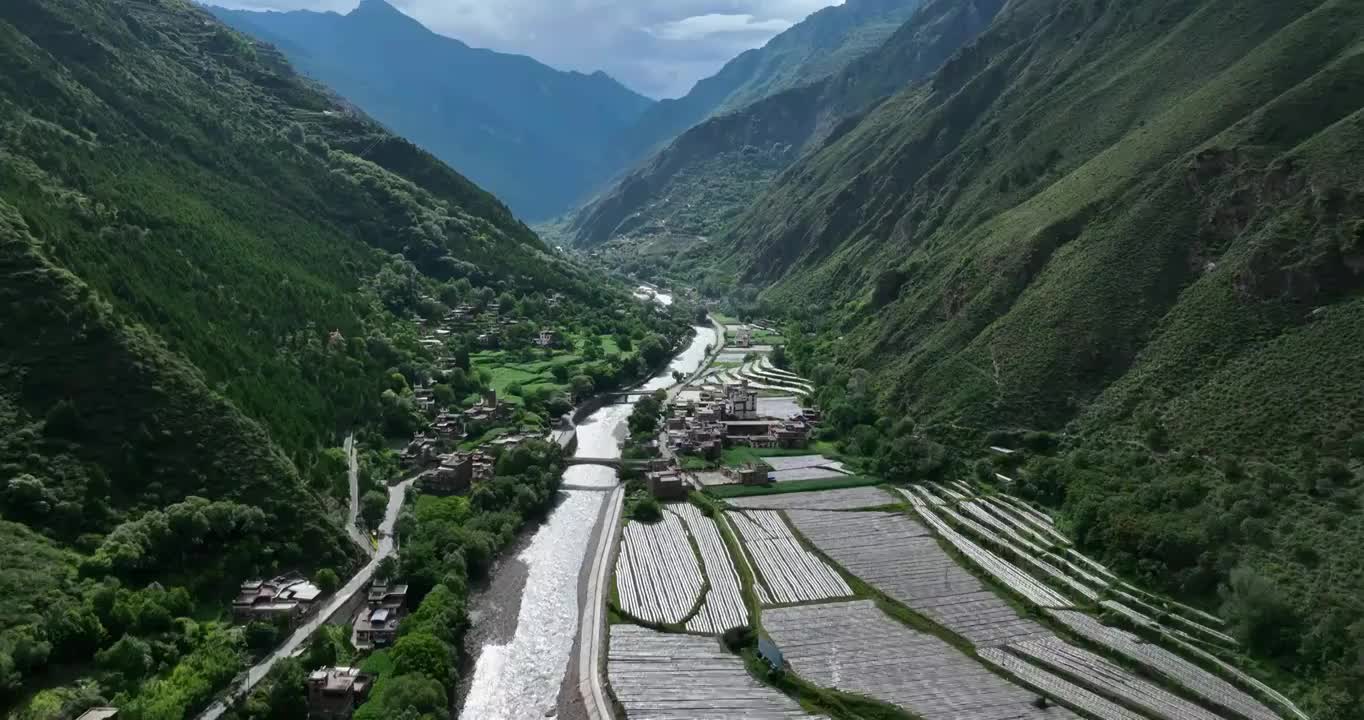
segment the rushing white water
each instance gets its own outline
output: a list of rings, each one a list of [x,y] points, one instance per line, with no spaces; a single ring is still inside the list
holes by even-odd
[[[588,553],[588,543],[601,512],[605,495],[598,490],[574,490],[558,505],[517,559],[526,565],[528,574],[522,595],[515,636],[506,644],[486,643],[478,652],[472,682],[460,717],[482,720],[529,720],[543,717],[555,707],[577,633],[580,614],[578,590],[579,578]],[[601,408],[578,425],[577,457],[618,458],[632,405],[622,404]],[[701,366],[708,346],[717,342],[714,328],[698,326],[692,342],[666,369],[642,387],[648,392],[673,386],[673,370],[690,375]],[[596,466],[572,466],[565,471],[564,484],[576,488],[613,488],[618,482],[614,469]]]

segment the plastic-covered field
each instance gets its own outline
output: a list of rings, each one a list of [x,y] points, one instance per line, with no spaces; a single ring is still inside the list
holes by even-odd
[[[1163,720],[1219,720],[1219,716],[1169,692],[1141,678],[1098,655],[1053,638],[1019,643],[1009,647],[1011,652],[1045,667],[1051,671],[1066,674],[1091,689],[1119,699],[1131,706],[1137,707],[1153,717]]]
[[[710,586],[699,612],[685,624],[687,631],[718,635],[728,629],[747,625],[749,617],[743,599],[738,575],[727,547],[714,520],[705,516],[693,505],[681,503],[668,506],[670,512],[676,513],[684,522],[700,551],[706,577]]]
[[[681,519],[676,514],[665,512],[662,521],[652,524],[632,522],[625,527],[616,567],[616,587],[621,609],[635,617],[654,623],[677,623],[682,621],[696,604],[703,582],[700,568]]]
[[[776,511],[727,512],[727,518],[736,531],[758,579],[758,595],[764,605],[796,603],[852,596],[852,592],[840,575],[815,555],[802,546]]]
[[[1104,720],[1148,720],[1144,716],[1137,714],[1067,680],[1031,664],[998,648],[986,648],[977,652],[983,660],[1013,675],[1021,681],[1079,709]]]
[[[1123,630],[1106,626],[1091,616],[1075,611],[1050,611],[1054,617],[1076,634],[1096,644],[1109,649],[1184,687],[1207,701],[1228,709],[1253,720],[1278,720],[1278,714],[1245,692],[1187,660],[1157,645],[1147,642]]]
[[[763,613],[763,626],[781,649],[796,674],[812,683],[866,696],[898,706],[926,720],[1003,720],[1015,718],[1075,718],[1062,707],[1042,710],[1032,704],[1038,696],[999,677],[938,637],[911,629],[887,616],[869,600],[769,609]]]
[[[848,513],[792,510],[787,513],[795,528],[818,549],[849,572],[889,596],[979,646],[993,646],[1049,634],[1040,624],[1023,618],[1010,606],[954,561],[942,548],[926,527],[903,514],[867,512]]]
[[[850,510],[860,508],[878,507],[898,502],[898,498],[892,496],[876,487],[866,486],[852,488],[732,498],[727,501],[733,506],[748,509],[794,509],[817,510]]]
[[[776,690],[761,684],[748,674],[741,659],[724,651],[716,638],[660,633],[632,625],[612,625],[607,670],[610,686],[629,720],[696,720],[700,718],[760,718],[766,720],[791,720],[812,718],[792,700]]]
[[[1068,607],[1072,605],[1066,598],[1034,578],[1013,564],[976,544],[954,529],[938,516],[937,512],[951,512],[948,508],[930,509],[928,504],[907,493],[916,510],[938,533],[945,540],[997,581],[1038,606],[1054,608]]]

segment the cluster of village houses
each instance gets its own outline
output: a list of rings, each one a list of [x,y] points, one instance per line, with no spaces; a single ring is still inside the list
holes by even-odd
[[[821,416],[815,409],[804,409],[800,416],[787,418],[762,417],[758,409],[758,393],[745,382],[737,384],[703,387],[695,399],[678,399],[668,405],[664,433],[669,456],[692,455],[713,461],[719,460],[725,447],[736,447],[798,449],[806,447]],[[650,492],[660,499],[681,499],[694,486],[676,465],[660,469],[652,469],[645,474]],[[768,468],[763,464],[751,463],[736,467],[725,467],[722,471],[737,483],[754,485],[768,482]]]
[[[262,622],[283,625],[292,629],[320,610],[321,589],[295,572],[268,580],[257,579],[244,582],[232,604],[233,620],[240,623]],[[369,651],[390,646],[396,641],[400,623],[407,615],[407,586],[376,581],[369,586],[362,605],[352,619],[351,642],[358,651]],[[374,679],[349,666],[317,669],[308,677],[309,718],[328,720],[348,720],[356,707],[366,698]],[[90,720],[107,720],[117,715],[100,715]],[[108,707],[94,710],[114,710]]]
[[[473,305],[462,304],[450,310],[437,327],[429,327],[425,319],[418,316],[412,318],[425,331],[421,343],[428,348],[439,348],[454,332],[477,330],[476,341],[482,348],[493,349],[500,347],[505,338],[508,329],[522,322],[510,317],[503,317],[501,303],[493,300],[481,310]],[[546,348],[553,347],[560,342],[559,335],[551,328],[540,328],[534,341],[537,346]],[[551,309],[559,307],[563,302],[562,294],[556,293],[547,300],[547,304]]]

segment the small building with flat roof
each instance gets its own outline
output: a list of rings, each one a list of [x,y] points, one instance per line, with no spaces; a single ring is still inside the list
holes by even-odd
[[[373,683],[373,677],[352,667],[332,667],[319,669],[312,672],[307,679],[309,720],[351,720],[356,707],[367,699]]]
[[[98,707],[90,708],[77,718],[77,720],[116,720],[119,715],[119,709],[113,707],[104,706]]]

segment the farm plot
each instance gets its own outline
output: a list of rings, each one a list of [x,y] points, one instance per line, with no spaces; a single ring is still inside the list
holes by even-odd
[[[1179,684],[1208,701],[1254,720],[1277,720],[1278,715],[1250,695],[1189,661],[1163,648],[1144,641],[1125,631],[1106,626],[1084,613],[1072,611],[1050,611],[1052,616],[1078,635],[1094,643],[1112,650],[1142,665]]]
[[[1006,495],[997,495],[993,506],[1000,511],[1022,521],[1034,532],[1050,542],[1064,546],[1071,546],[1071,540],[1057,530],[1051,520],[1041,513]]]
[[[682,519],[700,550],[706,576],[709,580],[710,586],[699,612],[685,624],[687,631],[718,635],[728,629],[747,625],[749,617],[743,600],[739,578],[727,547],[714,520],[704,515],[693,505],[680,503],[669,506],[669,510]]]
[[[914,496],[927,503],[934,506],[945,506],[949,503],[942,498],[922,486],[914,485],[909,487],[909,491]]]
[[[776,690],[760,684],[748,674],[741,659],[724,651],[716,639],[684,635],[659,633],[638,626],[617,624],[611,627],[607,666],[609,683],[628,720],[693,720],[697,718],[762,718],[770,720],[788,720],[812,718],[797,703]]]
[[[996,648],[987,648],[978,651],[978,655],[985,661],[1009,673],[1023,682],[1059,700],[1105,720],[1145,720],[1147,719],[1094,693]]]
[[[896,498],[873,486],[831,490],[733,498],[728,501],[732,506],[749,509],[849,510],[882,506],[896,502]]]
[[[780,397],[757,397],[757,411],[760,416],[767,417],[774,417],[783,419],[795,417],[801,415],[802,410],[795,396],[784,396]]]
[[[935,492],[941,496],[948,498],[951,502],[960,502],[968,500],[968,496],[955,490],[936,483],[928,483],[929,487]]]
[[[840,575],[827,565],[817,556],[803,548],[777,512],[772,511],[727,512],[727,517],[737,531],[759,579],[759,596],[764,605],[795,603],[852,596],[852,592]]]
[[[1055,608],[1072,606],[1068,600],[1015,566],[963,536],[944,521],[924,502],[906,494],[915,506],[916,511],[936,530],[941,537],[997,581],[1038,606]],[[938,508],[941,512],[947,508]]]
[[[1021,618],[1016,611],[955,562],[939,545],[927,528],[905,515],[893,513],[839,513],[791,510],[787,513],[795,527],[822,552],[848,571],[892,598],[978,646],[991,646],[1047,634],[1046,630],[1035,622]]]
[[[825,467],[807,467],[775,471],[769,474],[769,479],[777,483],[807,480],[818,480],[847,477],[845,473]]]
[[[673,513],[664,513],[663,519],[656,524],[629,523],[624,530],[621,549],[616,566],[616,585],[621,609],[632,616],[654,623],[677,623],[682,621],[696,604],[703,584],[701,572],[681,519]]]
[[[1096,654],[1052,638],[1031,641],[1010,645],[1009,650],[1022,657],[1029,658],[1053,671],[1067,675],[1088,688],[1118,699],[1163,720],[1219,720],[1218,716],[1153,684],[1138,677]]]
[[[1019,545],[1036,555],[1041,556],[1047,553],[1046,549],[1034,542],[1028,537],[1019,532],[1007,523],[999,519],[983,508],[979,501],[973,500],[958,504],[958,507],[977,521],[990,528],[995,533],[1001,534],[1009,539],[1012,544]]]
[[[1042,574],[1051,577],[1054,581],[1067,587],[1080,596],[1092,601],[1098,601],[1099,593],[1094,589],[1071,577],[1046,560],[1033,554],[1029,550],[1019,546],[1006,537],[1001,535],[969,518],[962,516],[950,507],[940,507],[934,511],[951,519],[980,538],[994,543],[1013,552],[1020,562],[1032,567]],[[1007,562],[1003,558],[998,558],[1002,562]],[[965,507],[965,503],[957,507]]]
[[[1235,678],[1245,687],[1255,688],[1262,696],[1270,698],[1281,707],[1300,720],[1309,720],[1308,716],[1284,695],[1261,681],[1249,675],[1201,648],[1175,638],[1173,641],[1188,654],[1195,655],[1207,662],[1217,666],[1227,674]]]
[[[985,496],[976,498],[972,501],[982,509],[989,512],[997,519],[1012,528],[1016,533],[1038,545],[1045,547],[1056,544],[1055,540],[1047,533],[1026,522],[993,497]],[[1106,581],[1100,584],[1107,584]]]
[[[827,465],[833,461],[820,454],[810,454],[808,455],[778,456],[764,458],[764,461],[777,471],[809,468]]]
[[[816,684],[862,695],[893,704],[927,720],[1003,720],[1007,718],[1074,718],[1069,712],[1042,711],[1031,704],[1037,696],[1002,679],[939,638],[912,629],[886,616],[871,600],[792,607],[764,611],[763,626],[780,647],[795,673]]]

